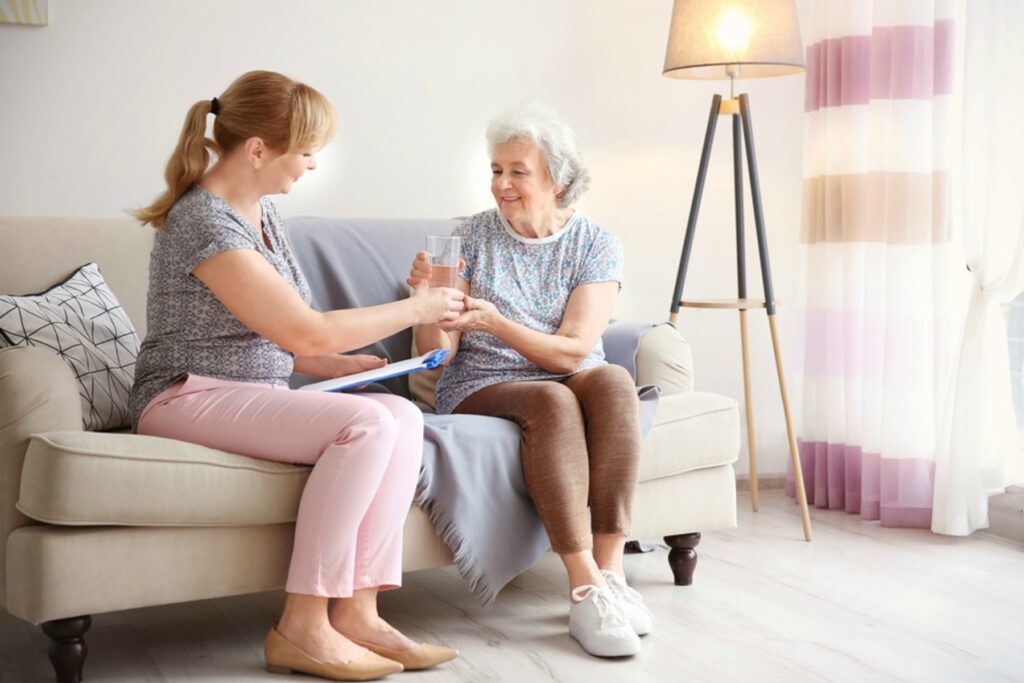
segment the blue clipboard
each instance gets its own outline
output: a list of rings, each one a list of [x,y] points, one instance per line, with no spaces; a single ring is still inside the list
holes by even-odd
[[[299,387],[299,390],[312,391],[331,391],[336,392],[413,373],[418,371],[437,368],[448,357],[449,351],[442,349],[436,349],[423,355],[406,360],[386,365],[380,368],[322,381]]]

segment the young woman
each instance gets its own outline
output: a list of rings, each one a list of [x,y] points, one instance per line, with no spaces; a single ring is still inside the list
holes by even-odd
[[[158,229],[150,265],[146,337],[138,359],[131,403],[133,426],[138,433],[174,438],[263,459],[313,465],[299,508],[283,615],[266,640],[267,668],[276,672],[300,671],[334,680],[370,680],[404,669],[423,669],[456,657],[456,650],[413,642],[377,616],[377,591],[400,586],[402,529],[414,491],[422,452],[422,417],[411,403],[393,395],[298,392],[286,388],[293,370],[327,379],[384,365],[382,358],[341,355],[414,325],[451,321],[463,310],[463,293],[453,289],[420,287],[410,299],[373,307],[319,312],[310,308],[310,291],[285,238],[283,221],[267,195],[288,192],[306,171],[316,168],[315,153],[334,135],[334,110],[315,89],[274,72],[256,71],[242,75],[219,97],[195,103],[189,110],[177,147],[166,168],[167,191],[136,216]],[[213,114],[213,140],[205,137],[207,116]]]

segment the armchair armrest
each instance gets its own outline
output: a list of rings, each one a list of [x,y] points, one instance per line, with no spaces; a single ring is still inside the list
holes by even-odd
[[[18,499],[23,461],[31,434],[57,430],[81,430],[83,425],[79,386],[70,367],[55,352],[37,347],[12,347],[0,349],[0,606],[6,605],[6,558],[7,538],[14,529],[32,522],[16,510],[15,505]]]
[[[691,392],[694,386],[693,359],[689,344],[675,326],[670,323],[640,323],[624,321],[613,321],[608,327],[603,337],[607,361],[626,367],[634,377],[638,386],[655,385],[660,386],[662,395],[667,395]]]

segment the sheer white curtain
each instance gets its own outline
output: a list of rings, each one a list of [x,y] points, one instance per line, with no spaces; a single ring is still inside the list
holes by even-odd
[[[807,259],[807,306],[800,459],[809,500],[819,508],[841,509],[887,526],[927,528],[931,525],[937,430],[943,413],[953,350],[949,292],[954,272],[964,273],[962,262],[954,265],[950,213],[949,109],[952,99],[955,35],[954,0],[833,0],[811,3],[803,31],[807,41],[802,239]]]
[[[1024,92],[1020,84],[1024,74],[1024,43],[1019,32],[1024,25],[1024,3],[1020,0],[967,0],[958,5],[961,49],[953,107],[951,208],[955,231],[961,235],[966,263],[974,279],[968,281],[971,292],[963,335],[937,448],[932,530],[941,534],[964,535],[988,526],[988,497],[1020,479],[1016,421],[1013,411],[1005,320],[1000,306],[1014,299],[1024,288]]]

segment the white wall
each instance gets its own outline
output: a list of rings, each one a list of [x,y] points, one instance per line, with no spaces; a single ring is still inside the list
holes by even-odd
[[[626,282],[616,317],[663,319],[667,312],[711,96],[726,92],[727,83],[668,80],[661,73],[671,0],[520,0],[513,4],[456,0],[367,2],[352,0],[147,0],[51,0],[49,27],[0,26],[0,213],[111,216],[148,202],[162,188],[162,170],[190,103],[217,95],[236,75],[253,68],[275,69],[310,83],[326,94],[340,112],[340,135],[319,157],[320,167],[278,202],[285,215],[450,217],[489,207],[489,172],[482,134],[488,118],[524,99],[538,99],[556,108],[576,129],[594,179],[580,206],[624,240],[627,257]],[[799,421],[801,355],[797,288],[803,76],[741,83],[750,95],[777,297],[783,301],[779,320],[792,401]],[[721,119],[687,283],[687,296],[735,296],[731,163],[728,119]],[[736,313],[683,311],[680,322],[695,351],[699,389],[743,397]],[[752,315],[751,339],[761,473],[785,470],[787,444],[764,315]],[[747,210],[750,294],[760,291],[752,217]]]

